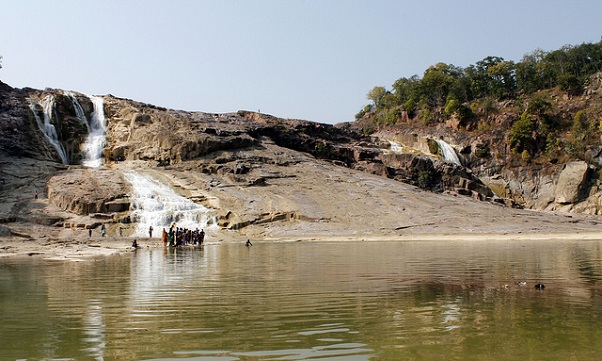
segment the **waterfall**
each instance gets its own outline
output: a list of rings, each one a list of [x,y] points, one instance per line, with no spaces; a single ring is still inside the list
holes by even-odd
[[[462,165],[455,151],[449,144],[442,140],[438,139],[436,139],[436,141],[441,149],[443,154],[443,158],[445,161],[454,163],[460,166]]]
[[[89,133],[86,141],[83,146],[83,150],[84,156],[83,165],[87,167],[97,168],[102,165],[102,155],[106,140],[106,120],[104,112],[104,102],[101,97],[93,96],[89,96],[89,97],[93,104],[94,108],[89,124]]]
[[[84,124],[88,130],[89,133],[90,129],[84,110],[83,109],[83,108],[77,99],[74,93],[70,92],[65,92],[65,95],[69,96],[71,98],[74,109],[77,117],[80,122]]]
[[[390,151],[394,153],[400,154],[403,153],[403,149],[401,145],[399,145],[399,143],[389,140],[388,141],[390,145]]]
[[[39,128],[42,132],[47,140],[52,144],[57,151],[63,164],[69,164],[69,159],[65,150],[59,140],[55,127],[52,123],[52,115],[54,111],[54,98],[52,95],[48,95],[40,101],[36,101],[30,98],[29,101],[29,106],[33,113]],[[42,107],[44,119],[41,119],[36,110],[36,105]]]
[[[217,224],[209,214],[209,210],[176,193],[171,187],[148,175],[132,171],[128,171],[123,173],[125,178],[133,187],[130,194],[131,214],[132,222],[137,224],[135,234],[137,236],[148,236],[148,231],[151,226],[155,229],[155,234],[159,234],[163,228],[168,229],[174,222],[177,227],[192,229],[202,229],[212,224]]]
[[[82,146],[83,160],[83,165],[87,167],[97,168],[102,165],[102,154],[106,140],[106,119],[104,113],[104,102],[101,97],[91,96],[87,96],[91,101],[94,107],[89,122],[82,107],[73,92],[65,92],[66,95],[70,97],[77,117],[88,129],[88,136],[85,142]]]

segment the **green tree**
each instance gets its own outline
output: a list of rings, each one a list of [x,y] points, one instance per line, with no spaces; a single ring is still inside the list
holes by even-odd
[[[499,99],[504,98],[509,98],[514,97],[516,89],[515,70],[515,64],[511,61],[501,61],[492,65],[487,68],[487,74],[490,78],[490,91],[493,96]]]
[[[472,96],[476,98],[480,98],[488,96],[493,96],[497,98],[509,97],[514,96],[514,92],[516,88],[515,70],[515,66],[513,62],[504,60],[503,58],[495,56],[489,56],[469,67],[465,71],[470,80],[470,88]]]
[[[527,54],[523,57],[522,61],[516,64],[516,79],[518,91],[525,94],[529,94],[543,88],[543,85],[546,81],[543,63],[546,54],[542,49],[537,49],[534,51]]]
[[[549,98],[542,94],[538,93],[532,97],[526,108],[527,113],[535,115],[540,119],[545,117],[552,109],[552,104]]]
[[[396,99],[397,105],[402,105],[408,101],[413,99],[416,103],[420,96],[419,91],[421,81],[416,74],[408,79],[404,77],[396,80],[393,85],[393,89]]]
[[[457,79],[461,77],[463,73],[461,69],[451,64],[439,63],[428,68],[425,72],[421,82],[421,95],[426,98],[431,106],[441,106],[445,104],[449,93]]]
[[[382,109],[383,105],[383,100],[385,97],[387,93],[385,87],[379,86],[375,86],[366,96],[367,99],[372,101],[374,103],[374,107],[378,110]]]
[[[558,77],[558,83],[561,89],[566,92],[570,95],[573,96],[581,94],[583,91],[583,82],[580,78],[575,75],[571,74],[565,74]]]

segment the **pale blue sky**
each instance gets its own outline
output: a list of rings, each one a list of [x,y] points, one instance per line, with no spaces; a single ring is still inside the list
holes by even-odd
[[[517,61],[525,54],[539,48],[549,52],[565,45],[600,41],[602,34],[602,1],[592,0],[556,1],[519,0],[503,1],[469,0],[442,1],[268,0],[263,1],[221,0],[210,1],[178,0],[58,1],[1,0],[0,9],[0,53],[3,57],[0,80],[14,87],[58,88],[96,95],[111,94],[170,108],[223,113],[241,109],[258,110],[280,117],[306,119],[326,123],[350,121],[367,102],[365,94],[376,85],[390,87],[396,79],[422,73],[430,65],[443,62],[465,67],[491,55]]]

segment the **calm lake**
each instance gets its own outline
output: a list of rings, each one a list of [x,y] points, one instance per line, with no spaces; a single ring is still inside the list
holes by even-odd
[[[197,361],[272,360],[599,360],[602,346],[602,241],[483,241],[445,241],[289,243],[257,243],[249,249],[242,244],[210,244],[201,249],[148,249],[86,262],[51,262],[34,259],[0,258],[0,360],[193,360]],[[545,285],[544,291],[533,288],[538,281]],[[515,284],[526,280],[524,287]]]

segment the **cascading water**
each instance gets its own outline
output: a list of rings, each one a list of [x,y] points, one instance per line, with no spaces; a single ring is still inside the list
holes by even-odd
[[[399,154],[403,153],[403,149],[401,145],[399,143],[389,140],[390,148],[389,148],[391,152]]]
[[[58,137],[55,126],[51,122],[54,109],[54,96],[48,95],[40,101],[36,101],[30,98],[29,101],[29,106],[33,113],[39,128],[42,132],[47,140],[52,144],[57,151],[63,164],[69,164],[69,159],[65,150],[59,140]],[[43,111],[43,121],[36,110],[36,106],[40,106]]]
[[[85,125],[88,130],[89,133],[90,129],[87,118],[83,109],[83,108],[76,97],[74,93],[70,92],[65,92],[65,95],[69,96],[71,98],[74,109],[77,117],[79,121]]]
[[[106,120],[104,112],[104,102],[101,97],[93,96],[89,97],[93,104],[94,108],[89,124],[89,133],[86,141],[83,147],[84,158],[83,165],[87,167],[97,168],[102,165],[102,155],[106,140]]]
[[[147,236],[149,227],[153,227],[158,235],[162,228],[168,229],[174,222],[177,227],[192,229],[203,229],[210,225],[216,225],[214,218],[209,215],[209,210],[176,193],[171,187],[148,175],[132,171],[128,171],[123,173],[125,178],[132,186],[130,197],[132,222],[136,224],[135,236]]]
[[[442,140],[438,139],[435,139],[442,151],[444,160],[450,162],[454,163],[460,166],[462,165],[456,153],[452,147],[449,144]]]
[[[93,96],[87,96],[91,101],[94,107],[89,122],[82,107],[74,93],[70,92],[65,92],[66,95],[70,97],[77,117],[88,129],[88,136],[85,143],[82,145],[83,161],[83,165],[87,167],[97,168],[102,165],[102,154],[106,140],[106,119],[104,113],[104,102],[101,97]]]

